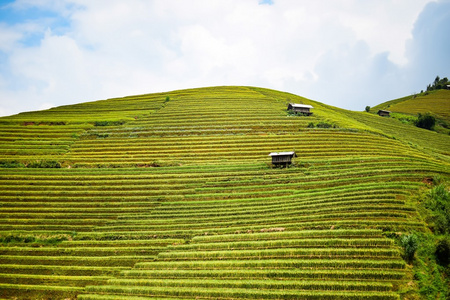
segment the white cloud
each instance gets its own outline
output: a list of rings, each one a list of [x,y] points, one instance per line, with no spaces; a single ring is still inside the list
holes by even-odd
[[[0,51],[5,52],[9,52],[13,50],[17,41],[21,39],[23,35],[20,32],[12,30],[3,24],[0,23]]]
[[[395,90],[391,83],[392,78],[400,75],[401,68],[416,56],[408,54],[406,46],[413,37],[412,32],[415,21],[429,0],[387,0],[375,1],[341,0],[337,1],[275,0],[272,5],[261,5],[259,0],[232,0],[228,1],[136,0],[123,1],[115,0],[68,0],[64,1],[44,0],[37,1],[21,0],[13,4],[14,9],[25,9],[36,6],[41,11],[58,12],[66,24],[60,25],[55,19],[35,18],[14,24],[0,23],[0,115],[45,107],[43,103],[60,105],[97,99],[210,85],[252,85],[285,90],[331,104],[352,109],[362,109],[364,104],[389,100],[405,90]],[[41,32],[40,42],[30,46],[22,41],[31,33]]]

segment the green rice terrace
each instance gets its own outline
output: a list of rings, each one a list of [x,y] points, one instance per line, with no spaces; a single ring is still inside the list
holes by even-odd
[[[0,118],[0,299],[80,299],[84,300],[155,299],[415,299],[421,287],[399,241],[404,234],[430,232],[426,221],[417,205],[419,196],[429,191],[437,180],[447,182],[450,175],[450,136],[403,124],[397,120],[363,112],[347,111],[287,93],[254,87],[213,87],[134,96],[84,103]],[[298,156],[288,168],[272,166],[269,152],[295,151]],[[313,116],[290,115],[286,110],[288,102],[312,105]]]
[[[446,89],[441,89],[437,90],[433,90],[385,102],[373,107],[370,111],[375,114],[379,110],[387,110],[392,112],[391,116],[405,123],[411,123],[413,126],[419,114],[429,114],[436,119],[436,125],[434,130],[445,134],[450,135],[450,90]]]
[[[450,122],[450,90],[445,90],[441,89],[436,91],[424,92],[416,95],[404,97],[399,99],[389,101],[378,105],[373,108],[374,113],[379,109],[385,109],[394,112],[415,115],[419,113],[424,113],[429,112],[441,119],[444,119]]]

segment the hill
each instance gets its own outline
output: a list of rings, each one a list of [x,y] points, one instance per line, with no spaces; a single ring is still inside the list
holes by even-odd
[[[375,112],[381,109],[389,110],[395,112],[413,115],[417,115],[419,113],[425,113],[429,112],[441,119],[450,122],[450,90],[442,90],[438,90],[422,93],[417,95],[409,96],[389,101],[378,105],[370,109]]]
[[[382,103],[370,109],[371,113],[376,113],[379,109],[384,110],[388,110],[394,113],[393,117],[402,120],[408,120],[408,116],[416,116],[419,114],[429,113],[438,119],[438,126],[437,131],[447,134],[449,134],[450,120],[450,90],[439,89],[401,98]]]
[[[450,174],[450,137],[403,124],[397,120],[382,118],[371,114],[347,111],[287,93],[254,87],[210,87],[97,101],[0,118],[0,204],[0,287],[2,298],[81,299],[197,299],[396,299],[418,295],[421,281],[414,283],[414,268],[406,262],[399,239],[413,232],[425,235],[429,230],[418,205],[419,196],[428,192],[431,182],[446,182]],[[269,152],[295,150],[298,156],[290,168],[275,168],[270,163]],[[285,111],[288,102],[313,105],[313,115],[308,117],[291,115]],[[433,277],[437,290],[440,277]]]

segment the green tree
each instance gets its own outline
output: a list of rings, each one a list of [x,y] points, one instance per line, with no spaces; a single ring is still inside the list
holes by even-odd
[[[417,121],[415,123],[416,126],[420,128],[429,129],[427,130],[432,130],[435,125],[436,121],[435,117],[428,113],[423,114],[419,113]]]
[[[436,77],[433,82],[433,83],[428,85],[427,87],[427,91],[430,91],[439,89],[446,88],[446,85],[450,84],[447,77],[442,78],[442,79],[438,76],[436,76]]]
[[[369,112],[371,107],[370,106],[366,106],[365,109],[366,112]]]
[[[434,86],[437,86],[440,80],[440,77],[438,76],[437,75],[434,81]]]

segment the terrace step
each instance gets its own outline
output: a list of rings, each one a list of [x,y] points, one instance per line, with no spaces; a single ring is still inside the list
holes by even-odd
[[[104,285],[106,286],[90,286],[85,289],[89,292],[93,292],[124,295],[153,296],[167,296],[192,297],[198,296],[211,298],[224,297],[235,299],[272,299],[275,297],[286,299],[335,299],[339,298],[352,299],[371,299],[396,300],[400,298],[396,293],[390,292],[368,292],[346,291],[303,291],[299,290],[295,291],[289,290],[263,290],[243,288],[216,288],[200,289],[197,287],[178,287],[174,289],[163,287],[136,287],[114,286]],[[79,299],[96,299],[88,296],[81,295]]]

